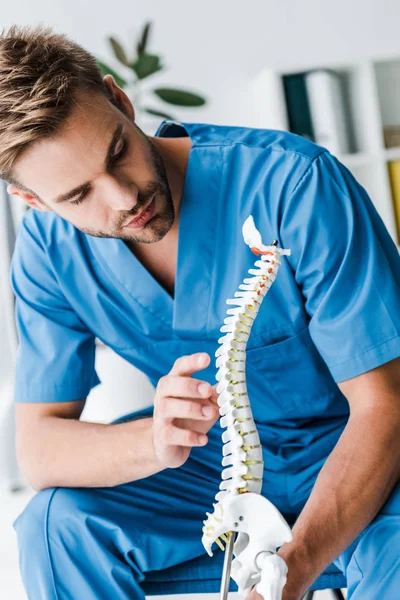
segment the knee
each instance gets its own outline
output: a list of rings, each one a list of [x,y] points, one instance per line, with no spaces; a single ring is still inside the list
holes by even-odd
[[[14,522],[13,525],[16,532],[20,549],[21,551],[25,546],[32,547],[30,543],[45,538],[46,532],[46,523],[50,504],[56,488],[50,488],[43,491],[39,492],[33,497],[24,510]]]
[[[78,525],[82,515],[79,509],[79,490],[63,488],[49,488],[38,493],[34,496],[23,512],[14,523],[14,528],[17,535],[19,547],[21,552],[26,547],[31,548],[40,541],[44,541],[47,546],[50,538],[68,538],[68,531],[72,526],[76,536]]]
[[[381,564],[384,565],[386,571],[396,570],[398,573],[400,569],[400,555],[398,551],[400,547],[400,517],[396,516],[379,515],[366,530],[359,543],[355,552],[355,557],[361,570],[371,572],[379,569]]]

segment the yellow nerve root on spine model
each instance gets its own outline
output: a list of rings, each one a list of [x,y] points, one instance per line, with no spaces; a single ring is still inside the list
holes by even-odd
[[[221,427],[226,429],[222,436],[223,445],[222,480],[212,514],[208,513],[204,522],[202,542],[208,554],[212,556],[211,548],[214,542],[223,550],[225,542],[231,548],[232,536],[237,535],[233,548],[234,559],[230,566],[230,557],[225,561],[224,570],[231,569],[231,576],[239,587],[239,593],[246,595],[255,584],[258,593],[266,600],[281,600],[287,574],[287,564],[276,553],[278,548],[292,539],[291,530],[281,514],[269,500],[261,495],[263,472],[264,467],[260,439],[253,417],[246,385],[246,348],[253,324],[265,296],[276,278],[283,255],[290,255],[290,251],[279,248],[275,240],[271,246],[265,246],[251,216],[245,222],[242,229],[245,242],[256,255],[261,257],[249,271],[251,278],[244,279],[233,299],[228,299],[226,304],[235,306],[229,309],[221,330],[225,335],[217,341],[220,345],[216,353],[217,360],[218,400]],[[226,598],[226,593],[221,592],[221,598]]]

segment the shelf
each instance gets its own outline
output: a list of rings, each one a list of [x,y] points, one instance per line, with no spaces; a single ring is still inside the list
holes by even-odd
[[[392,59],[375,61],[374,65],[374,69],[378,92],[379,100],[380,117],[383,127],[388,126],[395,126],[400,124],[400,106],[398,100],[400,92],[400,59],[396,57]]]
[[[355,168],[379,162],[386,162],[394,160],[400,160],[400,146],[391,148],[385,149],[371,153],[360,152],[347,154],[338,156],[338,159],[343,163],[350,168]]]
[[[373,163],[375,159],[375,156],[369,153],[361,152],[353,153],[338,156],[338,159],[349,168],[356,167],[364,166]]]
[[[389,161],[393,160],[397,160],[400,159],[400,147],[394,147],[385,150],[383,155],[384,155],[385,160]]]
[[[366,190],[396,245],[400,249],[397,237],[397,230],[389,177],[388,162],[400,160],[400,147],[385,148],[384,137],[384,128],[400,125],[400,56],[381,58],[368,58],[357,61],[350,61],[346,64],[316,64],[288,70],[276,71],[265,68],[256,79],[259,87],[252,89],[252,104],[248,110],[249,118],[256,114],[251,125],[260,128],[280,129],[287,130],[289,126],[287,102],[288,97],[285,76],[300,75],[298,82],[310,70],[334,71],[339,78],[343,103],[337,103],[337,87],[331,87],[321,78],[319,82],[321,88],[309,86],[310,80],[305,82],[306,93],[304,95],[304,83],[291,89],[290,104],[292,108],[292,127],[294,114],[296,118],[296,125],[309,129],[307,110],[307,97],[309,90],[313,90],[311,105],[311,127],[317,123],[319,127],[319,135],[326,133],[321,126],[324,116],[324,110],[333,110],[336,105],[339,109],[326,119],[327,142],[320,144],[332,151]],[[347,126],[348,146],[350,151],[337,151],[339,135],[331,135],[331,149],[328,144],[330,132],[340,132],[344,121]],[[304,113],[293,111],[297,95],[297,107],[306,106]]]

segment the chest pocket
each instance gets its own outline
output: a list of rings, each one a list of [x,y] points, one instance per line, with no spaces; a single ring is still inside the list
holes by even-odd
[[[321,409],[327,397],[338,394],[338,388],[329,370],[310,337],[308,325],[301,322],[298,330],[284,339],[270,343],[266,340],[261,344],[258,336],[255,346],[251,345],[247,352],[246,366],[248,390],[253,409],[254,416],[258,422],[269,422],[274,419],[297,418],[311,418],[315,416],[321,416]]]

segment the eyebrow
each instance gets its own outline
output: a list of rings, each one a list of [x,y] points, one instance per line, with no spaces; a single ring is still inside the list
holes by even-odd
[[[108,148],[105,161],[105,165],[106,169],[109,168],[114,151],[115,147],[122,135],[124,124],[119,122],[112,136],[111,141]],[[64,202],[74,197],[80,193],[87,191],[90,188],[91,182],[85,182],[85,183],[64,194],[59,195],[52,201],[55,203],[59,203]]]

